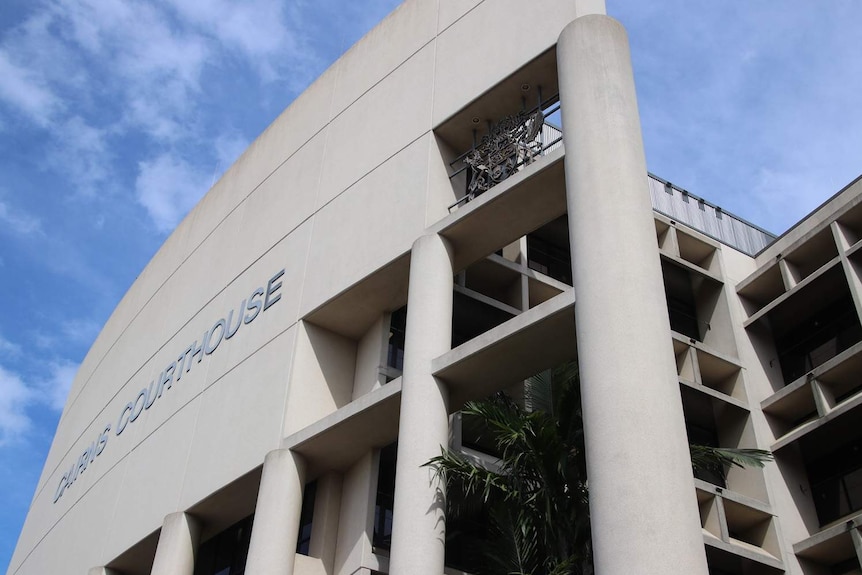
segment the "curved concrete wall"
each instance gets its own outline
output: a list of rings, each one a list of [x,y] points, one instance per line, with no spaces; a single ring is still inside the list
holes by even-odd
[[[288,389],[297,348],[308,337],[296,322],[374,270],[407,253],[426,227],[443,217],[454,198],[439,145],[432,129],[525,63],[553,46],[562,27],[575,17],[575,3],[565,0],[543,3],[541,10],[527,9],[517,0],[415,0],[406,2],[332,66],[273,122],[174,231],[116,308],[82,364],[70,394],[8,573],[83,573],[93,566],[103,565],[160,528],[166,514],[182,511],[259,465],[297,423],[290,419],[304,393]],[[211,353],[190,357],[212,328]],[[317,411],[333,410],[345,399],[335,397]],[[228,340],[241,314],[247,319]]]

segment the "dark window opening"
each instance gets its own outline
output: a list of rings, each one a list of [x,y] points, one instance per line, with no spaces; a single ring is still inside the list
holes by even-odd
[[[858,573],[860,568],[860,562],[855,556],[839,562],[831,566],[830,571],[830,575],[846,575],[856,573]]]
[[[695,296],[689,272],[677,266],[662,260],[662,269],[669,316],[670,324],[672,330],[695,340],[702,341],[697,312]]]
[[[297,553],[308,556],[312,532],[313,517],[316,493],[317,481],[306,484],[304,489],[300,520],[300,524],[296,550]]]
[[[474,298],[459,292],[455,292],[453,304],[452,342],[453,348],[482,334],[512,318],[513,314],[488,304],[481,302]]]
[[[250,515],[227,528],[200,545],[197,554],[194,571],[194,575],[241,575],[245,572],[245,568],[254,516]]]
[[[470,572],[481,572],[486,561],[481,553],[476,550],[487,544],[489,539],[490,521],[487,510],[479,498],[473,497],[469,500],[453,489],[449,489],[447,493],[447,505],[450,510],[457,508],[457,513],[447,513],[446,526],[445,555],[445,566],[459,571]]]
[[[529,268],[569,285],[573,285],[567,216],[561,216],[537,230],[527,235],[527,259]]]
[[[839,299],[821,308],[776,337],[776,347],[785,384],[789,384],[847,349],[862,339],[862,328],[857,317],[854,305],[849,294],[845,294]]]
[[[501,456],[497,449],[495,439],[492,430],[487,423],[481,418],[462,413],[461,416],[461,445],[468,448],[497,457]]]
[[[372,544],[375,549],[389,550],[391,546],[393,510],[394,506],[395,479],[397,450],[397,444],[393,443],[381,449],[379,461]]]
[[[689,444],[710,447],[720,447],[718,432],[711,399],[707,396],[687,387],[682,387],[681,391],[686,429]],[[726,487],[726,483],[723,469],[694,469],[694,477],[721,487]]]
[[[815,506],[820,524],[824,525],[856,511],[862,509],[862,436],[841,444],[829,453],[806,464]]]
[[[394,311],[391,315],[388,343],[387,366],[399,370],[403,370],[404,350],[406,322],[406,306]]]

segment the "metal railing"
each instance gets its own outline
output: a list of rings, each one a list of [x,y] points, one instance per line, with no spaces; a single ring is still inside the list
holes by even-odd
[[[450,162],[450,167],[455,170],[450,176],[450,181],[467,172],[468,176],[463,197],[448,207],[450,213],[516,173],[531,163],[562,146],[562,129],[545,119],[561,110],[558,94],[544,101],[539,94],[540,103],[533,108],[488,124],[487,131],[480,139],[477,131],[473,130],[473,146]],[[748,255],[753,256],[776,239],[775,235],[655,175],[648,173],[648,178],[652,207],[657,212],[682,223],[714,239]]]
[[[503,118],[495,124],[489,122],[487,133],[479,140],[477,130],[473,132],[473,147],[450,162],[451,169],[461,164],[450,176],[450,180],[455,178],[466,172],[469,177],[465,185],[465,195],[449,207],[449,212],[470,201],[522,169],[540,157],[561,146],[562,142],[562,133],[559,127],[549,123],[544,119],[560,110],[558,97],[554,96],[529,110],[523,110],[517,114]]]

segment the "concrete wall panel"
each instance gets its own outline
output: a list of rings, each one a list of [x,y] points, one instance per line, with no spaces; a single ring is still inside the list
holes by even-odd
[[[415,142],[378,168],[328,205],[315,216],[314,226],[300,314],[305,314],[369,273],[409,250],[413,240],[424,227],[424,206],[427,175],[428,140],[428,135]]]
[[[124,469],[120,465],[100,480],[96,488],[89,490],[78,505],[73,508],[63,517],[63,521],[75,526],[74,530],[60,528],[49,531],[39,545],[27,559],[28,569],[34,573],[86,573],[90,567],[103,564],[105,540],[115,518],[114,513],[115,501],[120,491]],[[10,563],[10,573],[14,572],[24,558],[16,554]],[[22,535],[22,542],[26,535],[33,535],[25,531]]]
[[[288,436],[321,419],[349,402],[351,398],[356,360],[356,342],[309,323],[302,322],[299,326],[290,381],[289,399],[284,422],[283,436]]]
[[[339,69],[337,85],[333,101],[333,115],[337,115],[348,107],[367,91],[389,74],[435,37],[437,16],[437,2],[432,0],[412,0],[401,5],[383,21],[341,57],[338,63]]]
[[[116,507],[116,516],[125,518],[114,523],[107,539],[106,553],[111,557],[130,547],[161,526],[165,516],[178,510],[181,490],[186,473],[191,442],[201,403],[199,399],[184,407],[181,413],[170,419],[129,454],[122,486]]]
[[[426,46],[332,121],[329,128],[319,204],[324,205],[430,129],[430,114],[432,98],[434,55],[433,46]]]
[[[485,0],[439,0],[438,27],[438,33],[441,33],[474,8]]]
[[[316,205],[326,134],[323,130],[300,149],[268,178],[246,199],[241,229],[235,241],[243,248],[242,262],[254,261],[312,215]]]
[[[432,123],[436,126],[471,101],[556,43],[558,37],[564,26],[576,17],[576,3],[569,0],[557,0],[547,5],[543,3],[540,9],[517,0],[503,0],[492,2],[486,0],[440,34],[437,40],[435,100]],[[493,30],[493,33],[478,34],[476,30]]]
[[[241,193],[245,197],[324,127],[331,118],[331,103],[338,73],[337,63],[322,74],[314,83],[295,99],[249,147],[231,169],[240,173],[239,181],[244,182]]]
[[[239,364],[206,389],[201,398],[201,408],[191,445],[187,474],[180,502],[180,508],[188,508],[227,483],[260,465],[268,451],[280,447],[292,353],[296,331],[295,327],[285,332],[260,349],[253,357]]]

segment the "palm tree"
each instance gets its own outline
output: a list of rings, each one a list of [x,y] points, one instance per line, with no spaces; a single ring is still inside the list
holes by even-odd
[[[588,575],[592,574],[588,497],[583,427],[576,363],[568,363],[526,381],[523,406],[501,392],[484,401],[469,402],[462,411],[464,418],[475,418],[487,431],[494,443],[499,460],[494,467],[470,460],[457,451],[446,450],[428,462],[447,483],[449,512],[455,518],[467,508],[483,505],[487,515],[489,532],[470,545],[481,559],[470,566],[481,575]],[[702,446],[691,446],[693,468],[713,471],[722,476],[729,466],[761,466],[772,457],[768,451],[748,449],[726,449]]]

